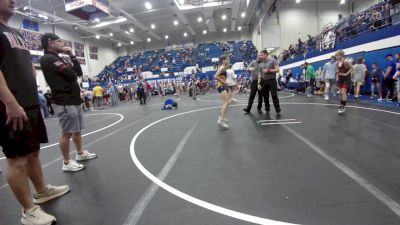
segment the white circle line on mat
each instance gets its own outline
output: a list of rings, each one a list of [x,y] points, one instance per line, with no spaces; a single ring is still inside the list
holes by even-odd
[[[121,118],[117,121],[111,124],[104,127],[88,133],[82,135],[82,137],[88,136],[99,132],[111,127],[121,122],[124,118],[125,117],[121,114],[117,113],[94,113],[92,114],[87,114],[87,116],[92,115],[116,115],[120,117]],[[40,148],[41,150],[49,148],[55,146],[59,145],[59,143],[54,143],[52,144],[46,145]],[[0,160],[6,159],[5,158],[5,157],[1,157]]]
[[[130,147],[130,152],[132,159],[134,163],[141,172],[149,179],[163,189],[172,194],[184,200],[196,205],[217,213],[221,214],[244,221],[257,224],[268,225],[296,225],[292,223],[283,222],[255,216],[247,214],[232,210],[207,202],[184,193],[169,185],[159,179],[145,168],[137,157],[135,150],[135,144],[139,136],[146,130],[152,126],[166,120],[183,115],[191,113],[213,109],[221,108],[221,106],[217,106],[215,107],[210,107],[184,112],[163,118],[152,123],[143,128],[138,132],[136,133],[131,142]],[[294,103],[281,103],[281,105],[310,105],[333,106],[340,106],[336,104],[312,103]],[[352,106],[346,106],[352,108],[363,109],[380,112],[384,112],[397,115],[400,115],[400,113],[384,110],[364,107]],[[241,104],[232,106],[233,107],[242,106],[245,104]]]

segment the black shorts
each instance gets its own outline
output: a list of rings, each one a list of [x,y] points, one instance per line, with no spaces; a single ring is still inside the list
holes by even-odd
[[[351,80],[350,76],[339,76],[338,83],[338,88],[343,89],[349,89],[351,86]]]
[[[34,152],[39,151],[40,147],[40,143],[47,143],[48,141],[46,127],[43,120],[39,106],[34,106],[36,107],[25,108],[25,111],[28,118],[28,121],[24,123],[24,130],[15,132],[10,126],[6,125],[7,117],[5,112],[0,112],[0,145],[3,149],[6,158],[13,158],[22,157],[30,154]]]
[[[372,77],[371,79],[371,83],[377,84],[375,83],[380,83],[380,79],[378,78],[376,78]]]

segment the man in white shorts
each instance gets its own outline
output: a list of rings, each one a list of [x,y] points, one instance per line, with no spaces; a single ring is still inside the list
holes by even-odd
[[[60,139],[59,144],[64,160],[62,170],[66,172],[72,172],[79,171],[85,168],[83,164],[78,164],[75,160],[71,160],[69,147],[71,137],[77,149],[77,154],[75,158],[78,161],[88,160],[98,157],[94,154],[82,149],[82,142],[81,131],[84,126],[81,107],[80,88],[77,80],[78,76],[82,76],[82,71],[79,62],[73,54],[71,49],[64,47],[64,43],[56,34],[50,33],[45,33],[40,40],[45,53],[41,59],[40,63],[45,78],[51,90],[54,103],[54,109],[60,119],[60,123],[62,135]],[[57,55],[61,53],[67,54],[71,59],[73,66],[64,61],[61,57]]]
[[[329,94],[331,91],[333,95],[335,98],[336,94],[336,69],[337,65],[335,56],[331,56],[330,61],[331,62],[328,62],[324,65],[323,70],[322,80],[325,81],[325,100],[328,101],[329,101]]]

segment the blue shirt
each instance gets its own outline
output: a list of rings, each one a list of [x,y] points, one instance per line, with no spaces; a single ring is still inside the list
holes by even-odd
[[[47,104],[47,102],[45,96],[43,94],[39,93],[38,95],[40,104],[42,106],[46,106]]]
[[[388,67],[392,67],[391,71],[388,77],[393,78],[396,72],[396,63],[392,60],[393,61],[388,61],[386,65],[386,72]]]
[[[324,66],[324,70],[326,71],[325,75],[325,79],[336,79],[336,72],[337,64],[336,62],[332,63],[331,62],[327,62]]]

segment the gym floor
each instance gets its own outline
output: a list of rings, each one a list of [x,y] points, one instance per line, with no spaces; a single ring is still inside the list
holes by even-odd
[[[50,143],[42,146],[41,157],[45,180],[52,185],[70,184],[71,192],[64,196],[41,205],[46,211],[56,216],[58,225],[127,225],[228,225],[263,224],[346,225],[400,225],[400,180],[397,175],[400,170],[399,136],[400,132],[400,111],[369,104],[351,103],[344,115],[338,115],[336,99],[327,103],[320,97],[308,98],[287,93],[280,93],[283,113],[278,119],[273,111],[269,115],[256,113],[256,101],[251,114],[244,115],[242,109],[248,100],[246,95],[237,96],[238,101],[229,110],[230,129],[224,131],[216,122],[222,102],[217,94],[208,94],[195,101],[185,96],[181,97],[178,110],[161,111],[164,98],[154,97],[145,106],[128,102],[113,108],[85,113],[84,148],[98,154],[98,158],[84,163],[87,167],[82,172],[70,173],[61,172],[62,160],[57,143],[59,132],[58,120],[54,117],[46,120]],[[3,172],[0,176],[0,224],[8,225],[19,224],[21,210],[5,181],[5,162],[2,158],[0,165]]]

